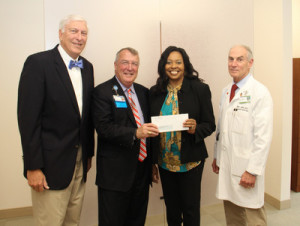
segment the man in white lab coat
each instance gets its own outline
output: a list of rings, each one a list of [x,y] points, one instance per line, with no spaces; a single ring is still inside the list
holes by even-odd
[[[229,73],[233,79],[233,82],[223,89],[220,105],[213,162],[212,167],[214,172],[219,174],[216,197],[223,200],[227,225],[236,225],[240,226],[253,225],[267,225],[266,214],[264,208],[264,171],[272,137],[273,121],[273,105],[272,98],[267,88],[259,82],[255,80],[250,72],[253,62],[252,51],[248,46],[238,45],[230,48],[228,59],[228,67]]]

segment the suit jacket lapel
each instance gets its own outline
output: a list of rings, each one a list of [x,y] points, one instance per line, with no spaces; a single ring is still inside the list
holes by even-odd
[[[65,63],[64,63],[62,58],[58,51],[57,46],[54,50],[55,60],[56,69],[58,73],[60,78],[65,86],[65,87],[73,105],[75,110],[80,114],[76,97],[72,83],[67,69]]]

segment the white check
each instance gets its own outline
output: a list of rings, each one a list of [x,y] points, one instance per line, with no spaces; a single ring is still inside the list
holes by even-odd
[[[179,114],[175,115],[157,116],[152,116],[151,118],[151,122],[156,125],[158,126],[159,132],[165,132],[176,131],[186,130],[190,129],[187,127],[183,127],[183,123],[187,118],[188,120],[188,114]]]

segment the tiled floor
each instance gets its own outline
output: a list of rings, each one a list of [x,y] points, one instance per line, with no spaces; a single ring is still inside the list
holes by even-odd
[[[272,206],[265,202],[265,206],[267,213],[268,226],[300,226],[300,193],[291,192],[291,208],[283,210],[279,210]],[[226,226],[225,219],[224,211],[222,205],[216,205],[214,206],[208,206],[201,209],[201,225],[206,226]]]
[[[268,220],[268,226],[300,226],[300,193],[291,192],[291,208],[283,210],[279,210],[270,205],[266,203],[265,206],[267,212]],[[223,208],[221,204],[218,205],[214,205],[201,208],[201,226],[226,226]],[[32,217],[21,217],[23,218],[4,219],[0,221],[0,226],[33,226]],[[146,223],[147,226],[166,226],[166,223],[157,223],[152,224]],[[162,222],[162,220],[159,221]]]
[[[300,226],[300,193],[291,192],[291,208],[283,210],[279,210],[269,204],[265,203],[265,207],[267,212],[268,226]],[[206,206],[201,208],[201,226],[226,226],[223,205],[219,203],[218,205]],[[146,226],[167,226],[167,223],[158,223],[156,224],[146,224]]]

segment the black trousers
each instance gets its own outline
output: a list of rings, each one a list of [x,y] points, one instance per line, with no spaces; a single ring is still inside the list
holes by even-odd
[[[103,189],[98,186],[98,226],[144,226],[147,212],[148,201],[149,197],[149,169],[146,168],[144,163],[138,162],[137,173],[134,183],[132,187],[129,191],[125,192]]]
[[[204,165],[205,161],[201,161],[200,165],[189,171],[181,173],[179,172],[171,172],[161,168],[159,168],[160,172],[162,186],[165,203],[166,207],[167,221],[169,226],[182,226],[182,222],[184,226],[200,226],[200,210],[201,188],[201,182]]]

